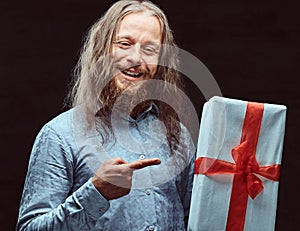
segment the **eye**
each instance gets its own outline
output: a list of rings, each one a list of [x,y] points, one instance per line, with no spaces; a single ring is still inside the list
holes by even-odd
[[[120,48],[123,49],[127,49],[131,47],[131,44],[127,41],[118,41],[114,43]]]
[[[157,49],[151,46],[145,46],[142,48],[144,53],[148,55],[154,55],[158,54],[158,53]]]

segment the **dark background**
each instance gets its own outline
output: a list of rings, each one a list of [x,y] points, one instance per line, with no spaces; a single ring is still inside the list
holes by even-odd
[[[285,104],[288,108],[285,139],[280,182],[276,227],[276,231],[300,230],[299,194],[296,188],[299,184],[299,172],[300,156],[297,148],[300,110],[300,100],[297,81],[300,53],[300,32],[299,7],[295,1],[263,0],[246,1],[242,0],[194,0],[190,1],[174,0],[155,1],[167,14],[177,42],[180,47],[193,54],[205,64],[218,82],[224,96],[233,98],[270,103]],[[0,224],[1,230],[14,230],[16,222],[19,203],[31,148],[36,135],[43,124],[63,111],[63,101],[66,95],[72,72],[78,58],[84,35],[92,24],[115,1],[77,0],[25,1],[1,0],[0,5],[0,72],[1,140],[0,193],[1,197]],[[201,93],[188,81],[186,87],[199,113],[204,103]]]

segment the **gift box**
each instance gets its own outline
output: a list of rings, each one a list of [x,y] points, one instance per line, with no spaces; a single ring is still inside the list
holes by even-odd
[[[195,171],[192,194],[188,230],[195,231],[268,231],[274,231],[275,225],[280,166],[281,162],[285,128],[286,112],[286,106],[263,103],[255,103],[221,97],[214,97],[204,104],[197,148],[197,156],[195,162]]]

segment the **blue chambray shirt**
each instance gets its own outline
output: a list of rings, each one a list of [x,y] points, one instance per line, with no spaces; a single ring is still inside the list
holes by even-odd
[[[78,121],[74,122],[74,109],[64,112],[46,124],[37,135],[31,154],[19,211],[17,230],[99,230],[116,231],[120,230],[139,231],[145,230],[174,231],[181,231],[186,230],[186,223],[188,219],[193,178],[193,161],[195,150],[193,143],[186,129],[182,126],[180,145],[177,151],[178,156],[182,157],[174,162],[185,165],[182,171],[161,167],[170,165],[170,150],[165,137],[161,138],[162,131],[157,127],[157,107],[153,104],[135,120],[129,118],[127,122],[132,137],[143,142],[148,135],[157,132],[158,138],[162,141],[158,148],[143,153],[129,150],[117,141],[109,139],[104,146],[105,153],[110,157],[120,157],[129,162],[135,161],[139,159],[158,157],[162,161],[161,165],[148,167],[142,170],[136,170],[133,175],[133,187],[128,195],[110,201],[106,200],[92,184],[91,179],[99,165],[88,152],[83,146],[89,146],[88,142],[84,145],[79,141],[74,131],[74,126],[78,128]],[[131,142],[129,136],[127,142]],[[185,156],[189,160],[186,163]],[[92,163],[97,164],[92,167]]]

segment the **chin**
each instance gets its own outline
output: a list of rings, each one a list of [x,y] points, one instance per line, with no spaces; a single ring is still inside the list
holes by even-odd
[[[142,78],[135,79],[133,80],[129,80],[129,78],[124,78],[122,74],[118,75],[115,79],[115,83],[116,87],[119,91],[123,91],[128,88],[130,87],[133,89],[131,90],[136,90],[136,87],[132,87],[133,86],[134,86],[139,82],[144,79]]]
[[[126,80],[121,77],[116,77],[115,81],[115,85],[119,92],[121,92],[125,90],[134,84],[135,83],[130,82]]]

